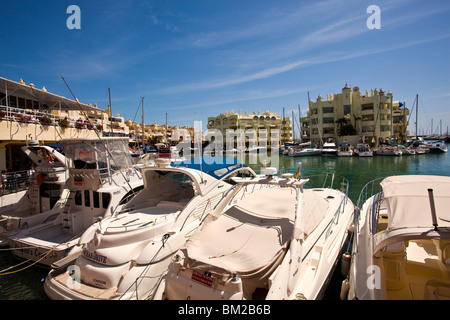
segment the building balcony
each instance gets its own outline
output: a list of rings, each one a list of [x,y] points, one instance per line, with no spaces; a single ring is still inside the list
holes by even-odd
[[[361,110],[361,116],[368,115],[374,115],[374,110],[372,109],[368,109],[366,110]]]

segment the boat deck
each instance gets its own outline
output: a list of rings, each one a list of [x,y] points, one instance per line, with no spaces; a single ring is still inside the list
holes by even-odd
[[[88,298],[102,300],[110,300],[116,297],[116,292],[117,288],[113,287],[108,289],[98,288],[91,286],[85,284],[81,282],[77,282],[76,287],[71,289],[75,292],[75,294]],[[62,273],[58,274],[53,278],[59,285],[65,286],[73,280],[67,271]]]
[[[415,240],[413,241],[407,241],[405,245],[406,264],[396,263],[394,272],[387,270],[393,280],[398,283],[401,288],[397,289],[387,289],[387,299],[392,300],[412,300],[435,299],[450,299],[450,264],[445,262],[437,251],[449,246],[448,242],[436,240]],[[391,263],[390,268],[394,267]],[[385,261],[385,268],[387,266]]]
[[[68,233],[64,233],[62,230],[61,225],[50,225],[52,226],[47,226],[43,228],[38,229],[28,235],[21,238],[12,238],[13,241],[21,243],[28,246],[32,246],[37,244],[44,247],[52,248],[55,244],[64,243],[70,241],[74,237],[73,234]]]

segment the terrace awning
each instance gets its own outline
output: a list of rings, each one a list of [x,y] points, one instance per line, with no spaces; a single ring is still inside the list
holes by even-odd
[[[66,110],[87,111],[100,110],[97,108],[83,103],[50,93],[44,90],[35,88],[35,87],[10,80],[0,77],[0,92],[6,95],[38,101],[40,105],[40,109],[51,110]]]

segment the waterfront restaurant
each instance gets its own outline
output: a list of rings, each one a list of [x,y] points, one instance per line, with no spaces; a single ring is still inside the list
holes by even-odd
[[[67,98],[47,92],[46,88],[38,89],[31,83],[27,85],[22,79],[17,82],[0,77],[0,170],[16,171],[29,169],[29,160],[20,148],[25,145],[36,143],[50,144],[66,138],[92,138],[97,137],[97,128],[94,122],[88,121],[86,115],[90,113],[97,113],[101,110],[88,104],[81,103],[77,100]]]

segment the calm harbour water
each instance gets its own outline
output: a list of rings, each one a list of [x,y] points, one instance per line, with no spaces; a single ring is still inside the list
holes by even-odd
[[[382,156],[376,156],[369,158],[347,157],[324,157],[320,156],[300,157],[279,156],[279,172],[295,174],[298,162],[302,162],[302,176],[314,175],[329,172],[333,172],[337,175],[347,178],[350,183],[349,195],[355,206],[361,189],[368,182],[376,178],[399,174],[430,175],[437,175],[450,176],[450,157],[448,153],[442,154],[432,154],[396,157]],[[44,280],[49,270],[33,267],[13,274],[0,276],[0,300],[39,300],[48,299],[43,291]],[[0,251],[0,271],[18,263],[8,251]],[[337,276],[332,279],[330,286],[334,287],[328,291],[325,298],[334,300],[339,299],[339,288],[341,277]],[[249,164],[256,172],[260,172],[261,163]],[[15,270],[22,269],[23,265]]]

